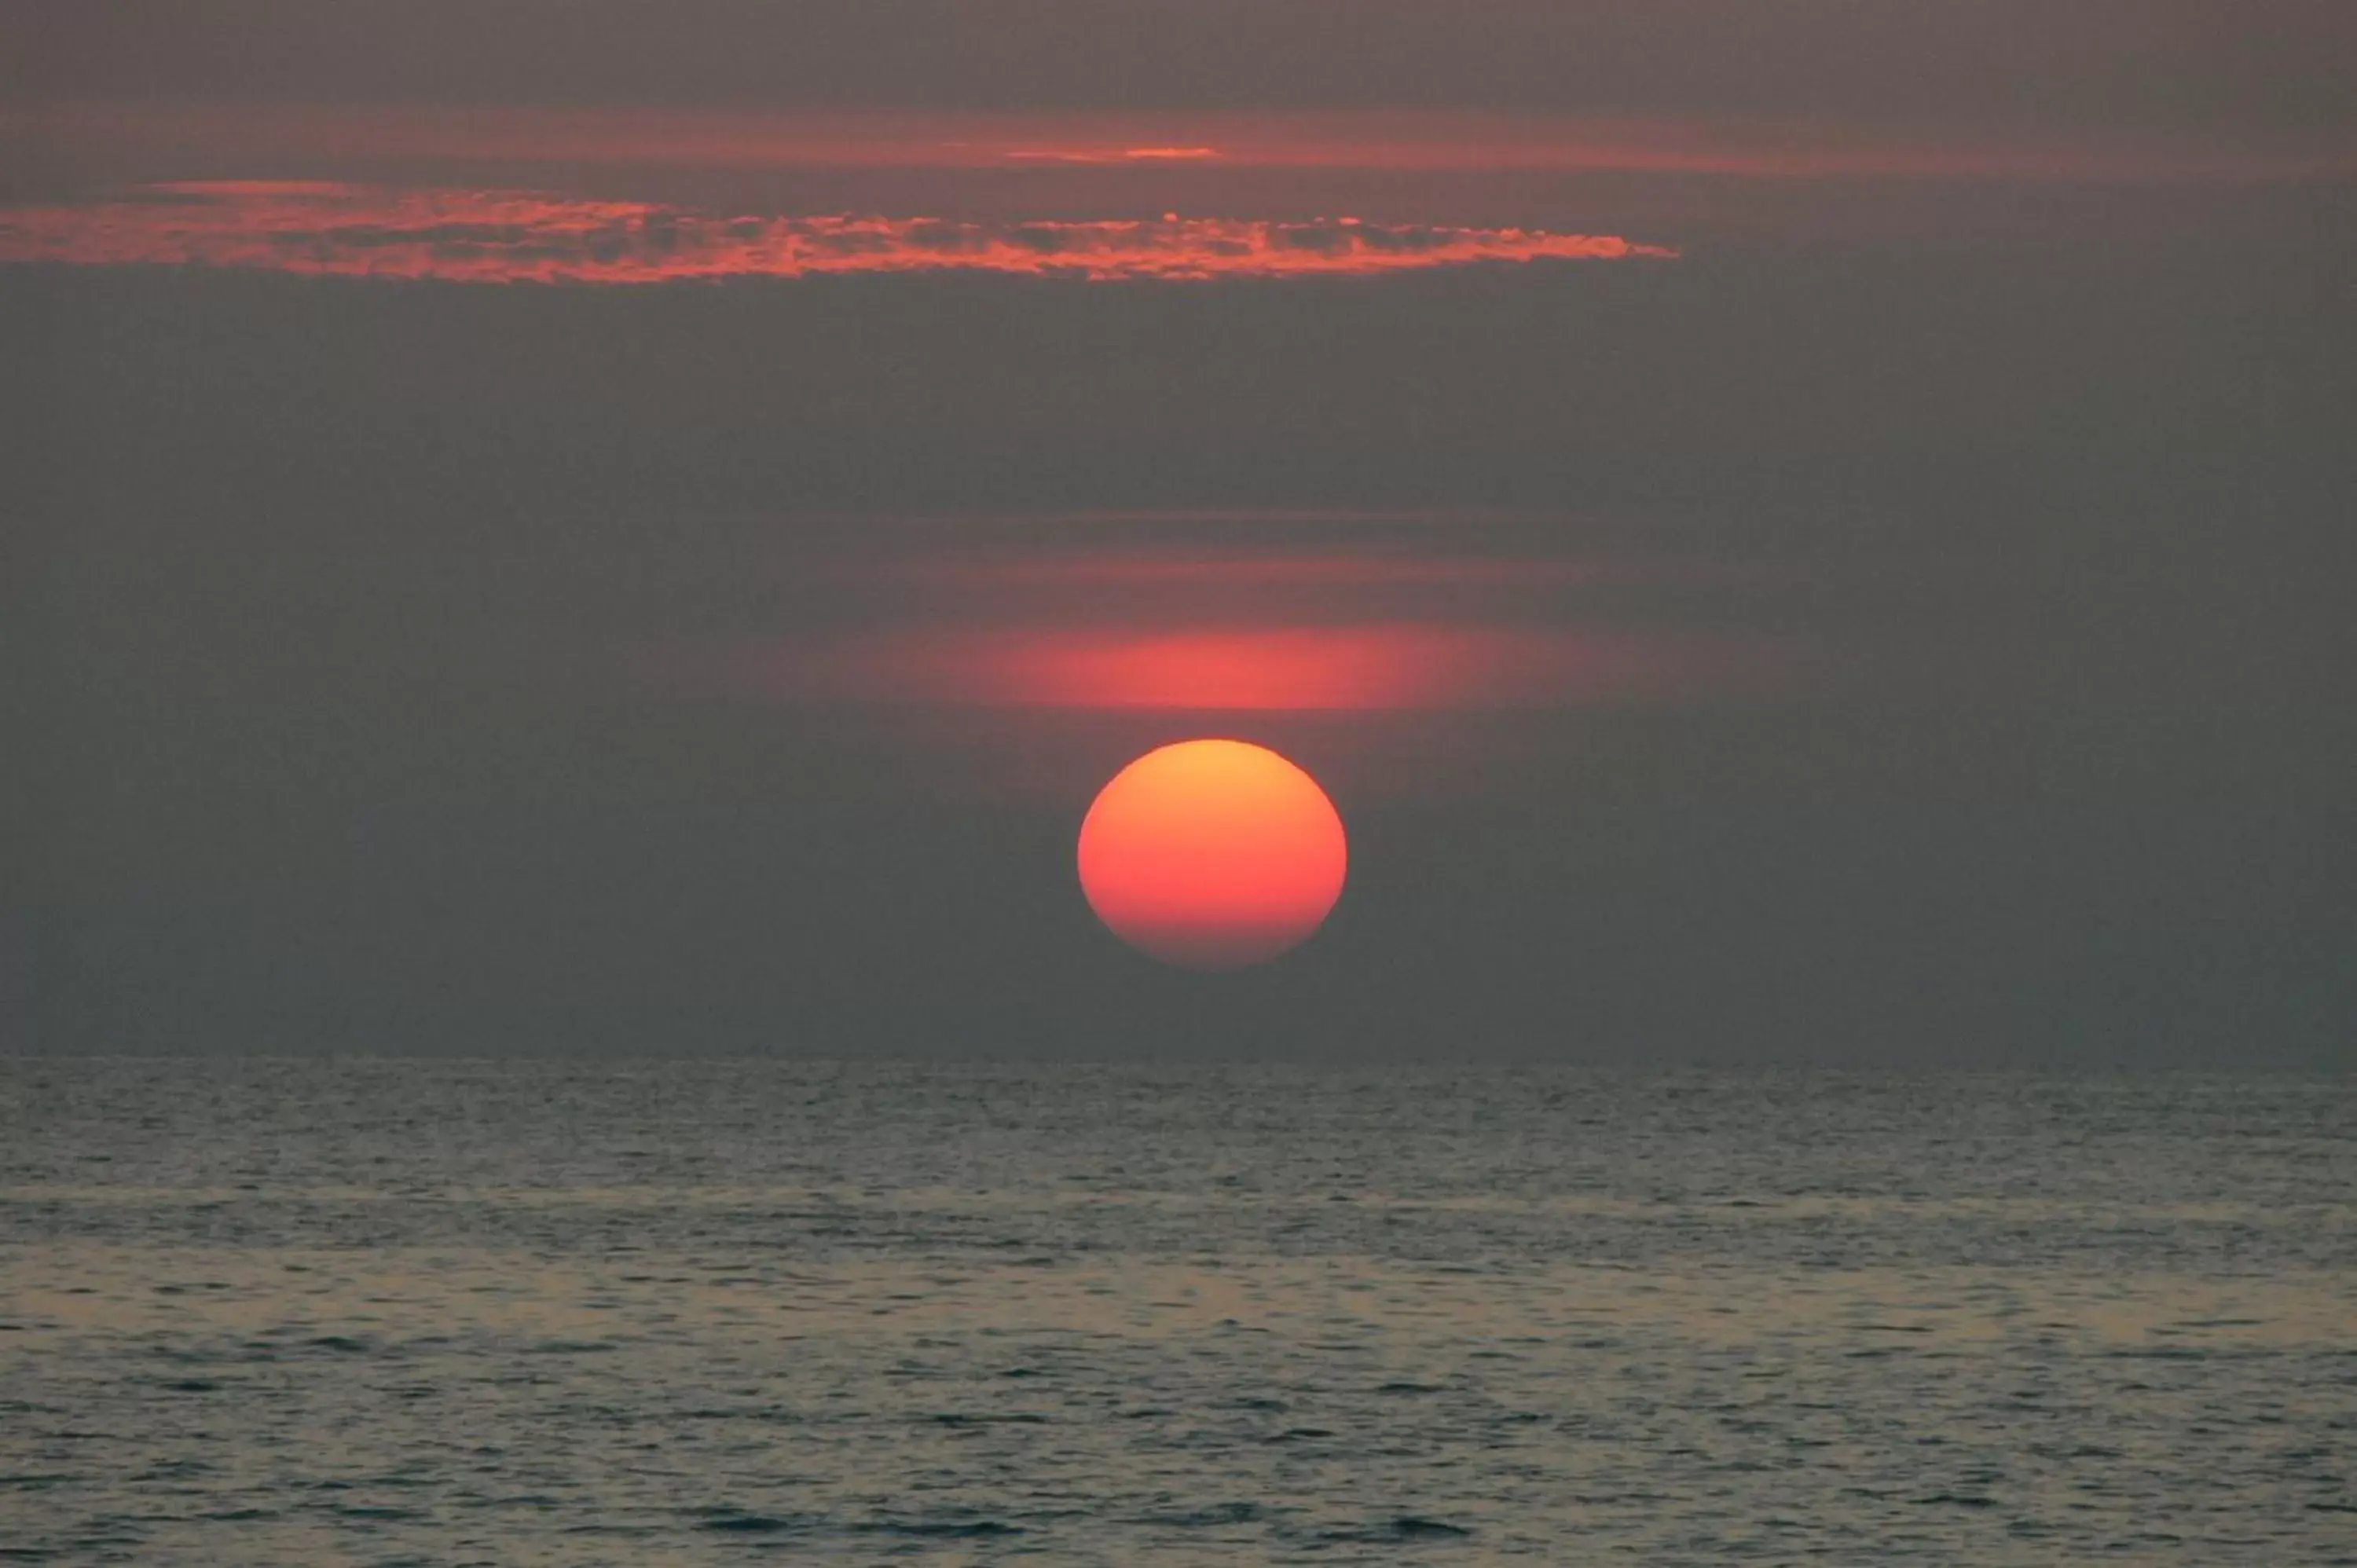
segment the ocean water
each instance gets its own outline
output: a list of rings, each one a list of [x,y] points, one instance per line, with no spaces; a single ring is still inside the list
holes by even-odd
[[[2350,1079],[1437,1072],[406,1062],[78,1063],[0,1060],[0,1562],[245,1564],[876,1563],[2357,1563],[2357,1090]]]

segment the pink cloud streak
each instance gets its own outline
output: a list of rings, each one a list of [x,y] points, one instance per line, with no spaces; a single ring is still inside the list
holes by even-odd
[[[985,223],[850,215],[716,217],[650,203],[580,199],[531,192],[455,189],[399,190],[326,182],[206,181],[146,187],[126,198],[77,205],[0,209],[0,262],[100,266],[171,263],[314,274],[490,283],[650,284],[686,280],[961,270],[1097,281],[1371,275],[1478,263],[1674,257],[1674,250],[1613,237],[1529,230],[1373,224],[1345,217],[1290,222],[1166,215],[1162,220]]]
[[[774,644],[726,658],[737,681],[772,699],[802,703],[909,703],[953,707],[1157,711],[1463,711],[1577,707],[1666,700],[1704,692],[1774,688],[1792,676],[1790,651],[1768,642],[1593,629],[1486,627],[1448,622],[1368,622],[1323,626],[902,628],[834,640]]]
[[[2322,139],[2258,146],[2220,145],[2200,136],[2011,138],[1892,132],[1876,136],[1813,123],[1395,110],[1072,113],[780,110],[86,103],[0,107],[0,141],[132,157],[139,167],[239,166],[343,171],[392,160],[411,168],[481,163],[753,168],[1002,170],[1071,166],[1132,168],[1651,174],[1777,180],[1860,179],[2093,183],[2341,181],[2357,176],[2357,151]]]

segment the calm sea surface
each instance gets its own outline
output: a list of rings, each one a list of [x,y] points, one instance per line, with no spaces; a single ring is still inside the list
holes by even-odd
[[[2357,1084],[2346,1079],[1577,1075],[413,1063],[76,1064],[0,1060],[0,1563],[711,1564],[748,1561],[1159,1563],[2357,1563]]]

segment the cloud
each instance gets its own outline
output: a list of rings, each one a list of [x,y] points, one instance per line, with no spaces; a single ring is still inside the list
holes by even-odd
[[[1180,146],[1083,147],[1013,148],[995,155],[1007,162],[1040,162],[1095,166],[1132,163],[1186,163],[1226,161],[1228,156],[1219,148],[1206,145]],[[908,166],[922,166],[920,157],[911,156]]]
[[[979,520],[882,528],[873,523],[797,554],[793,578],[822,592],[830,623],[708,641],[694,634],[650,659],[642,672],[694,689],[731,689],[787,704],[997,710],[1445,713],[1587,709],[1781,692],[1805,679],[1811,658],[1789,635],[1723,612],[1750,601],[1751,589],[1671,559],[1569,552],[1558,538],[1543,549],[1511,524],[1473,530],[1370,514],[1353,522],[1299,528],[1267,519],[1260,539],[1204,537],[1184,546],[1157,538],[1159,527],[1114,521],[1059,527],[1039,519],[1014,533]]]
[[[1256,171],[1712,177],[1748,180],[2281,185],[2357,177],[2357,151],[2344,135],[2222,140],[2189,127],[2175,134],[1848,124],[1813,116],[1687,116],[1415,110],[1220,110],[1061,113],[887,109],[366,104],[93,102],[0,107],[0,143],[14,143],[68,167],[102,166],[112,180],[158,178],[201,170],[266,168],[455,187],[538,180],[532,169],[870,170],[1127,172],[1139,179]]]
[[[956,706],[1118,710],[1284,711],[1432,711],[1573,707],[1653,701],[1782,681],[1786,651],[1767,644],[1619,630],[1378,621],[1345,625],[1137,628],[1127,627],[996,627],[893,630],[820,645],[783,644],[758,652],[748,662],[753,684],[769,694],[792,701],[899,702]]]
[[[0,262],[79,265],[192,264],[300,274],[489,283],[651,284],[686,280],[961,270],[1097,281],[1366,275],[1479,263],[1674,257],[1675,251],[1615,237],[1529,230],[1366,223],[1349,217],[1291,222],[1168,215],[1157,220],[980,222],[850,215],[719,217],[651,203],[592,200],[524,191],[387,188],[329,182],[206,181],[147,186],[116,200],[0,210]]]

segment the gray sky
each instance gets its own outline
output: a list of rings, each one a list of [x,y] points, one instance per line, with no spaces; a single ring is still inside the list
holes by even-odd
[[[1795,118],[1861,131],[1921,123],[2046,131],[2132,129],[2179,134],[2347,138],[2357,119],[2345,87],[2357,22],[2334,0],[1980,0],[1947,5],[1904,0],[349,0],[329,8],[302,0],[27,1],[8,7],[17,91],[52,99],[526,103],[834,103],[1017,110],[1344,106],[1556,109],[1671,116]]]
[[[1943,1063],[2344,1063],[2357,987],[2349,530],[2357,490],[2357,48],[2345,5],[915,4],[845,5],[18,5],[0,19],[13,115],[0,225],[0,358],[12,407],[0,691],[10,848],[0,908],[0,1027],[33,1049],[1398,1055]],[[1093,789],[1138,750],[1201,733],[1275,744],[1328,783],[1352,832],[1352,882],[1326,932],[1269,970],[1210,980],[1157,970],[1098,930],[1072,881],[1071,841]],[[1415,694],[1237,710],[1021,698],[974,674],[992,650],[1158,637],[1294,638],[1333,660],[1402,626],[1418,628]],[[1228,246],[1252,256],[1408,257],[1387,275],[1164,277]],[[813,220],[874,213],[895,266],[808,273]],[[1508,261],[1536,231],[1625,238],[1674,256]],[[730,275],[649,285],[596,281],[686,256]],[[340,181],[329,193],[154,189],[186,181]],[[1118,245],[1132,281],[1084,281],[1070,247]],[[457,281],[558,266],[570,283]]]

